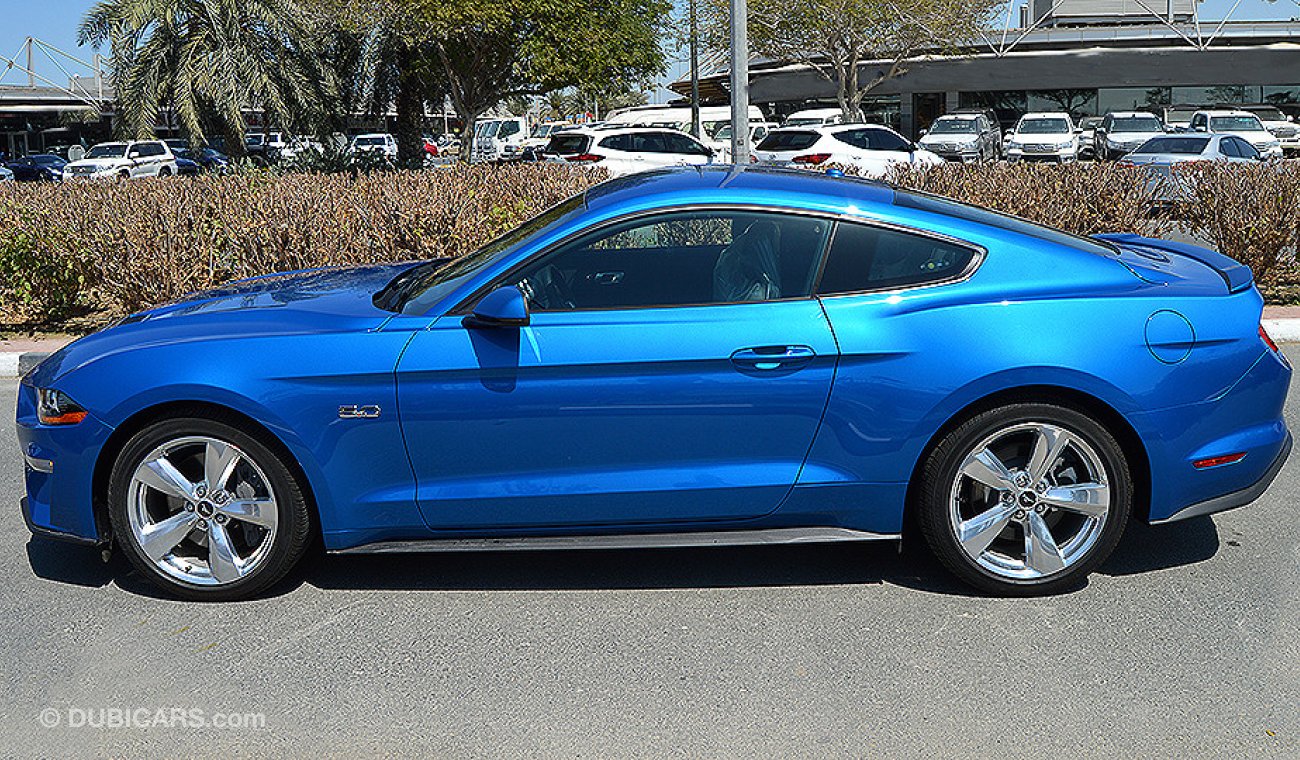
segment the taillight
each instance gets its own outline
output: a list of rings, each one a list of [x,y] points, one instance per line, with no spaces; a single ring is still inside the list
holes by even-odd
[[[601,161],[604,156],[588,153],[584,153],[567,157],[566,161],[573,162],[590,162],[592,163]]]
[[[1261,321],[1258,329],[1258,333],[1263,342],[1274,352],[1280,352],[1279,346],[1271,339]]]
[[[1235,463],[1240,461],[1245,458],[1246,452],[1240,452],[1231,454],[1207,458],[1199,460],[1193,462],[1193,466],[1197,469],[1206,469]]]
[[[816,153],[797,156],[792,159],[793,164],[815,165],[823,163],[831,158],[831,154],[825,153]]]
[[[750,162],[753,163],[758,163],[759,161],[758,157],[755,155],[751,155],[750,158]]]

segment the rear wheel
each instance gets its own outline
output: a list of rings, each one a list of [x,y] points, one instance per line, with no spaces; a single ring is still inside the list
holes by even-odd
[[[163,421],[140,431],[126,444],[112,470],[108,507],[115,537],[132,564],[154,583],[179,597],[202,600],[229,600],[249,597],[280,579],[298,561],[306,547],[310,526],[309,512],[299,485],[282,460],[259,440],[230,425],[206,419],[191,418]]]
[[[1108,556],[1118,542],[1131,512],[1132,482],[1123,452],[1115,438],[1098,422],[1074,409],[1048,404],[1014,404],[977,415],[948,434],[933,451],[924,468],[919,520],[927,542],[938,558],[959,577],[982,590],[1001,595],[1030,595],[1054,593],[1077,585]]]

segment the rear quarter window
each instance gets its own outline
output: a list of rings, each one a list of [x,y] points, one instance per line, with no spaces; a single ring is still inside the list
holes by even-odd
[[[971,248],[921,235],[848,222],[842,222],[837,225],[817,291],[818,295],[831,295],[878,290],[890,290],[939,282],[953,278],[965,271],[976,253]]]

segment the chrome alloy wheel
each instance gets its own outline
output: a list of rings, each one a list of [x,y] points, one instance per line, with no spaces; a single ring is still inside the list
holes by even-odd
[[[127,515],[136,545],[159,570],[177,580],[194,585],[213,586],[232,583],[252,573],[266,560],[276,534],[278,515],[276,500],[268,478],[259,466],[235,445],[208,436],[188,436],[169,441],[151,451],[133,473],[127,493]]]
[[[1005,580],[1033,581],[1060,573],[1083,559],[1100,537],[1111,511],[1111,496],[1105,467],[1095,450],[1079,435],[1055,424],[1029,422],[1009,426],[992,434],[972,448],[960,466],[949,497],[949,522],[958,542],[969,558],[987,571]]]

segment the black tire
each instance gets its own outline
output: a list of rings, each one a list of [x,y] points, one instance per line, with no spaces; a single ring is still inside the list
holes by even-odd
[[[170,177],[172,172],[171,172],[170,168],[166,167],[162,167],[159,172],[159,177]]]
[[[983,412],[962,423],[945,436],[931,452],[922,469],[917,508],[920,528],[932,552],[957,577],[980,590],[999,596],[1026,596],[1049,595],[1078,587],[1091,572],[1106,559],[1118,543],[1129,519],[1133,501],[1133,482],[1123,450],[1111,432],[1093,418],[1071,408],[1048,403],[1019,403]],[[1109,509],[1091,546],[1063,569],[1036,579],[1015,579],[996,573],[982,565],[969,555],[958,540],[949,505],[962,463],[980,442],[1005,430],[1033,423],[1045,423],[1062,428],[1082,439],[1101,460],[1109,491]]]
[[[311,534],[311,513],[299,482],[279,455],[256,437],[233,425],[204,418],[177,418],[154,423],[134,435],[125,445],[113,465],[108,492],[108,511],[115,541],[134,567],[153,583],[172,595],[186,599],[202,601],[228,601],[249,598],[279,580],[295,566],[306,550]],[[245,576],[233,582],[212,586],[192,584],[170,576],[157,567],[137,543],[128,515],[128,497],[133,473],[148,454],[167,442],[190,436],[202,436],[233,444],[264,473],[275,496],[277,525],[264,559]]]

